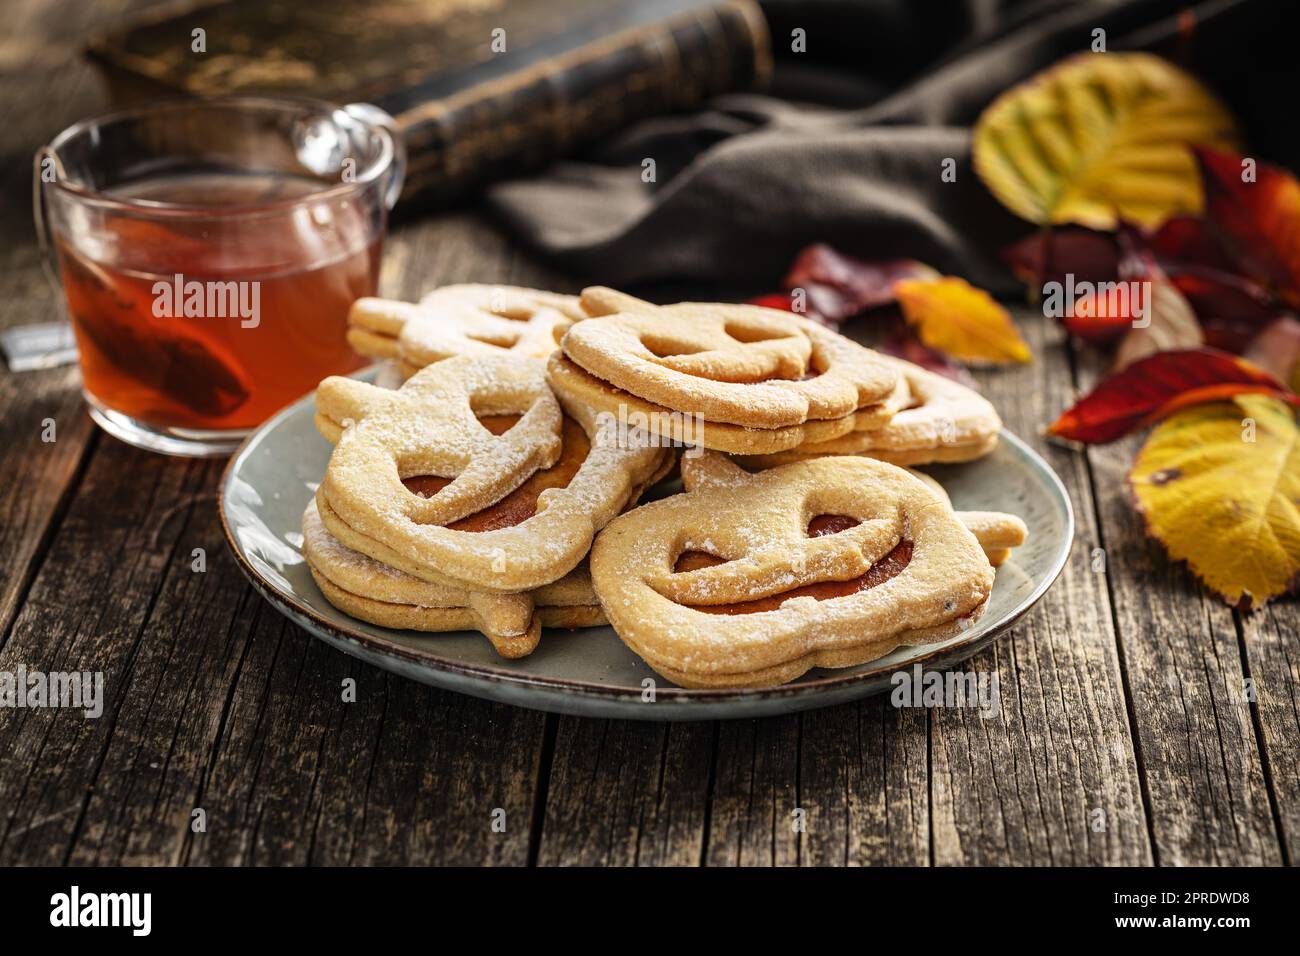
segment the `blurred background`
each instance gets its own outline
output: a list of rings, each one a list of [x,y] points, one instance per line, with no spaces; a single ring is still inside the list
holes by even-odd
[[[411,140],[412,166],[399,218],[467,204],[488,210],[516,239],[577,279],[625,284],[692,281],[769,287],[799,249],[817,240],[866,258],[910,255],[998,290],[1010,291],[1009,276],[989,252],[1025,230],[968,175],[969,127],[998,92],[1102,38],[1105,50],[1154,49],[1192,72],[1226,99],[1261,156],[1289,166],[1300,152],[1300,136],[1288,115],[1296,68],[1291,45],[1300,12],[1284,0],[1049,2],[1042,0],[812,0],[390,0],[364,4],[335,0],[177,4],[8,0],[0,65],[6,72],[6,201],[14,213],[26,204],[30,152],[65,126],[112,104],[159,97],[259,91],[376,102],[399,118]],[[935,171],[945,156],[958,160],[957,181],[942,189]]]

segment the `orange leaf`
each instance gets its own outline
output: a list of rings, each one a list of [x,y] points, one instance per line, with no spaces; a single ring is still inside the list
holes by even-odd
[[[940,277],[931,279],[912,279],[895,282],[894,290],[907,322],[916,328],[923,343],[963,361],[990,363],[1029,362],[1033,355],[1004,308],[985,292],[956,277]]]

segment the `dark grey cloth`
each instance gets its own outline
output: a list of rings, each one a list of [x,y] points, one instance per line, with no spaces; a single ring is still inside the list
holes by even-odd
[[[488,192],[491,206],[517,236],[579,280],[631,286],[654,282],[773,288],[799,249],[818,240],[863,258],[913,257],[999,292],[1015,287],[996,257],[997,248],[1032,229],[999,206],[979,181],[970,164],[970,128],[984,106],[1009,86],[1073,53],[1090,49],[1095,27],[1106,30],[1107,49],[1156,49],[1208,80],[1252,126],[1269,125],[1268,109],[1283,110],[1286,89],[1295,89],[1294,58],[1277,36],[1295,36],[1296,4],[1274,0],[1020,2],[921,0],[766,3],[778,60],[770,92],[719,97],[706,112],[645,122],[583,158],[560,162],[538,177],[501,183]],[[791,30],[799,26],[807,33],[807,53],[789,53]],[[1294,155],[1295,133],[1271,136],[1277,149]],[[943,182],[940,171],[945,158],[956,160],[956,182]],[[656,182],[642,182],[643,159],[656,160]],[[1273,118],[1270,129],[1290,124],[1288,107]],[[1261,75],[1270,81],[1267,93],[1254,82]]]

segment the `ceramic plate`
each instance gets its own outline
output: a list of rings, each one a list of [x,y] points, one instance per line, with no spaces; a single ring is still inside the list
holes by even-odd
[[[801,679],[779,687],[748,690],[695,690],[679,688],[654,673],[606,627],[545,632],[537,651],[520,661],[503,661],[479,632],[436,634],[390,630],[353,619],[329,605],[317,588],[300,552],[302,514],[324,472],[332,446],[313,428],[313,396],[308,396],[277,414],[246,441],[230,462],[221,485],[220,508],[227,541],[254,587],[280,612],[313,635],[344,652],[401,675],[439,687],[520,706],[579,715],[661,720],[753,717],[831,705],[890,690],[892,673],[922,662],[926,668],[947,668],[964,660],[1003,633],[1044,594],[1063,568],[1073,536],[1073,517],[1067,493],[1051,468],[1019,439],[1005,431],[996,451],[975,463],[927,468],[947,489],[956,508],[963,510],[1002,510],[1021,515],[1030,530],[1028,541],[998,571],[988,608],[977,624],[961,635],[939,643],[902,648],[876,661],[843,670],[812,670]],[[654,702],[643,699],[646,679],[654,680]]]

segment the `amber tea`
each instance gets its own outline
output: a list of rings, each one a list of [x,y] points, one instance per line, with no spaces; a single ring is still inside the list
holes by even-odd
[[[60,240],[57,247],[70,314],[79,346],[85,389],[95,400],[119,412],[164,427],[194,429],[245,429],[254,427],[279,408],[311,390],[326,375],[353,371],[363,363],[345,344],[346,318],[350,303],[377,290],[381,239],[372,235],[360,211],[346,207],[314,212],[308,205],[299,216],[269,218],[262,228],[241,231],[238,247],[223,239],[220,220],[171,224],[118,217],[109,226],[110,234],[94,245],[104,253],[101,260]],[[169,177],[121,191],[134,199],[215,206],[258,205],[269,199],[309,193],[316,185],[283,177],[222,175]]]
[[[339,108],[303,101],[235,98],[179,103],[121,113],[73,126],[37,155],[41,196],[79,353],[85,393],[92,417],[107,431],[135,445],[176,454],[223,454],[281,407],[308,393],[327,375],[353,372],[365,362],[346,346],[346,317],[353,300],[376,293],[386,215],[400,188],[403,164],[401,143],[389,117],[365,104]]]

